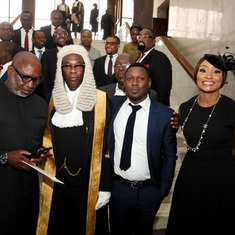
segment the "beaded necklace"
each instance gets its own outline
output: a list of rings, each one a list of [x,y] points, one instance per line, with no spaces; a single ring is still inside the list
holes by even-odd
[[[203,126],[203,128],[198,142],[196,146],[194,147],[190,147],[187,143],[185,137],[183,143],[186,144],[187,144],[187,149],[191,151],[196,152],[199,148],[201,144],[201,142],[203,138],[204,133],[206,132],[206,128],[208,128],[208,124],[210,119],[211,118],[216,106],[218,102],[221,97],[220,94],[211,112],[208,117],[207,121],[206,122]],[[184,134],[184,130],[185,124],[186,124],[191,113],[198,99],[198,95],[195,99],[193,104],[190,109],[188,114],[185,119],[183,125],[181,127],[181,134]]]

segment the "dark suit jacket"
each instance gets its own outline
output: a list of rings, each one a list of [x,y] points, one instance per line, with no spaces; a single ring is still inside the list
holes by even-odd
[[[8,75],[7,76],[7,71],[1,76],[0,81],[0,83],[2,83],[6,80]]]
[[[15,34],[12,40],[12,41],[18,45],[17,50],[20,51],[25,50],[25,49],[21,47],[21,30],[22,26],[21,28],[14,30]],[[32,39],[33,38],[29,38],[30,42]]]
[[[93,69],[94,77],[96,82],[96,86],[99,87],[103,86],[117,82],[117,81],[115,77],[114,72],[110,78],[105,72],[105,60],[107,55],[104,56],[100,57],[95,60]]]
[[[158,96],[158,101],[168,106],[170,106],[170,94],[172,86],[172,68],[171,63],[167,56],[163,53],[157,50],[153,49],[143,60],[141,63],[145,65],[148,69],[149,67],[149,75],[152,81],[152,83],[151,88],[157,92]]]
[[[167,196],[171,187],[174,174],[177,156],[177,148],[176,135],[175,130],[171,127],[170,120],[172,116],[173,110],[158,102],[151,100],[149,115],[147,134],[147,154],[151,178],[152,182],[156,185],[160,192],[163,197]],[[115,142],[113,128],[113,123],[116,116],[122,105],[127,98],[128,97],[123,96],[122,101],[119,98],[119,104],[116,109],[112,109],[112,116],[109,128],[108,139],[108,143],[109,151],[112,163],[114,165],[114,146]]]
[[[46,42],[45,46],[48,50],[49,49],[56,47],[56,46],[53,41],[53,37],[51,35],[51,25],[47,25],[49,26],[44,26],[39,29],[42,30],[45,34],[46,38]],[[60,26],[68,32],[70,39],[68,44],[74,44],[73,40],[71,36],[71,31],[66,27]]]
[[[42,75],[44,79],[44,81],[38,86],[37,90],[39,89],[41,94],[39,94],[45,98],[47,98],[49,92],[53,89],[55,77],[57,60],[57,54],[58,50],[57,47],[46,50],[43,54],[41,59],[42,71]]]

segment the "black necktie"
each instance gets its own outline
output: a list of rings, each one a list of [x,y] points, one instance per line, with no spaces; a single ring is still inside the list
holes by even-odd
[[[112,75],[112,60],[113,56],[111,55],[109,56],[110,58],[108,66],[108,76],[111,77]]]
[[[130,167],[131,163],[131,154],[133,138],[133,132],[136,115],[136,112],[142,107],[139,105],[134,106],[130,104],[129,104],[132,108],[132,112],[129,117],[127,122],[126,127],[123,144],[122,149],[120,165],[120,169],[122,170],[126,170]]]

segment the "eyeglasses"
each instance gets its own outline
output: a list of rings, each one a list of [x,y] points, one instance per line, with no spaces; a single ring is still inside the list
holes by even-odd
[[[43,77],[34,78],[26,75],[22,75],[15,67],[12,63],[11,67],[12,66],[16,72],[20,77],[21,78],[23,83],[26,83],[24,84],[31,82],[29,81],[33,81],[33,84],[38,85],[43,81]]]
[[[152,36],[148,35],[138,35],[137,38],[137,40],[144,39],[142,40],[146,40],[150,38],[152,39],[156,39]]]
[[[53,36],[54,38],[58,38],[68,36],[68,33],[67,32],[64,32],[60,33],[54,33]]]
[[[129,63],[126,63],[122,64],[116,64],[115,63],[114,68],[118,69],[123,68],[121,69],[126,69],[131,65]]]
[[[118,44],[120,43],[114,42],[105,42],[106,47],[108,45],[113,46]]]
[[[0,31],[5,32],[9,33],[7,32],[13,32],[13,29],[5,28],[0,28]]]
[[[71,71],[73,69],[80,71],[84,70],[85,66],[85,64],[78,64],[74,65],[64,64],[66,65],[62,65],[61,68],[65,71]]]

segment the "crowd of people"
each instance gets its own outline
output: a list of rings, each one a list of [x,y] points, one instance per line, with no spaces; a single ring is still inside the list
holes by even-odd
[[[167,55],[155,48],[156,36],[153,30],[134,23],[130,28],[131,42],[127,43],[120,52],[120,38],[109,32],[103,36],[105,53],[102,57],[99,50],[92,46],[93,33],[97,33],[97,19],[99,12],[97,4],[93,4],[94,8],[90,18],[91,29],[84,28],[84,7],[81,1],[75,1],[71,9],[78,21],[71,32],[70,27],[75,22],[71,17],[69,6],[63,1],[50,14],[51,23],[36,30],[32,27],[34,18],[31,12],[23,11],[20,17],[21,27],[15,30],[9,22],[0,22],[0,126],[3,136],[0,140],[0,216],[2,234],[46,234],[50,235],[63,234],[119,235],[140,234],[151,235],[155,217],[164,199],[169,193],[172,186],[177,158],[177,141],[176,134],[180,126],[187,146],[187,151],[175,184],[169,218],[166,231],[166,235],[179,234],[229,234],[233,229],[233,213],[235,209],[233,183],[235,179],[234,137],[235,133],[235,101],[219,93],[226,81],[228,71],[235,72],[235,61],[233,56],[206,54],[201,58],[195,68],[194,81],[199,90],[198,95],[181,104],[177,113],[172,109],[170,97],[172,86],[172,64]],[[44,176],[39,180],[37,172],[31,166],[37,165],[62,182],[57,183]],[[80,34],[80,43],[75,43],[71,35],[73,31]],[[53,147],[50,151],[37,157],[36,153],[46,147]],[[113,21],[109,18],[109,23],[113,26]]]
[[[74,34],[74,38],[77,39],[79,33],[83,30],[84,26],[84,20],[85,10],[84,5],[81,1],[77,0],[73,3],[71,9],[65,2],[65,0],[61,0],[61,4],[58,5],[56,9],[60,11],[61,11],[63,19],[62,24],[62,26],[66,27],[71,30]],[[100,25],[101,25],[100,29],[103,30],[103,35],[102,39],[106,39],[107,37],[108,36],[113,35],[114,22],[112,16],[109,11],[108,8],[105,13],[101,17]],[[99,27],[99,9],[97,3],[93,3],[93,8],[90,12],[89,21],[90,29],[93,35],[93,38],[96,39],[98,35]]]

